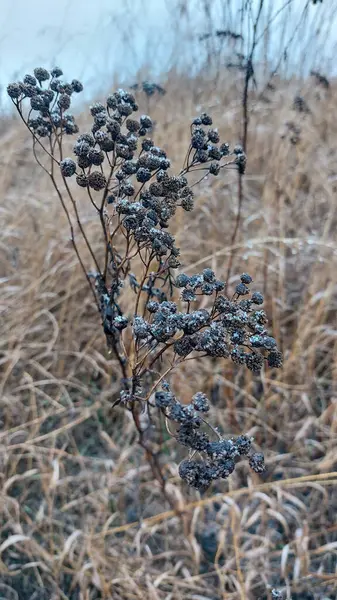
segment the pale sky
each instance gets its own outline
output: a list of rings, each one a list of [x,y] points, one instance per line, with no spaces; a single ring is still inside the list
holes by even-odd
[[[132,83],[133,79],[141,66],[150,64],[157,74],[182,60],[183,48],[189,48],[191,64],[197,64],[202,51],[195,41],[191,44],[191,39],[197,40],[199,34],[207,30],[208,25],[202,10],[203,0],[188,0],[188,14],[184,11],[185,1],[179,0],[0,0],[0,84],[3,88],[8,82],[21,77],[36,66],[50,67],[59,64],[69,79],[75,78],[82,79],[90,93],[111,83],[112,74],[117,74],[119,79]],[[332,22],[337,23],[335,19],[337,0],[323,0],[323,4],[310,5],[306,27],[300,34],[296,43],[303,45],[303,57],[309,57],[335,55],[333,51],[337,36],[328,30]],[[241,4],[241,0],[212,0],[213,11],[212,16],[214,28],[223,26],[224,18],[230,25]],[[290,4],[297,10],[289,14],[287,25],[289,32],[308,0],[265,0],[266,16],[270,7],[274,14],[281,5]],[[312,40],[313,32],[317,30],[325,44],[324,52],[321,45],[314,47]],[[278,50],[279,44],[275,41],[275,54]],[[276,30],[281,36],[281,24]]]
[[[167,17],[166,0],[144,0],[145,11],[142,1],[134,0],[0,0],[1,7],[0,16],[0,81],[2,85],[16,75],[20,76],[38,65],[49,67],[58,64],[71,77],[83,78],[87,81],[103,79],[105,72],[118,71],[122,77],[134,73],[140,62],[137,57],[146,56],[146,42],[150,31],[155,29]],[[142,12],[146,17],[145,24],[142,18]],[[127,48],[127,60],[123,60]],[[133,61],[132,51],[135,55]]]

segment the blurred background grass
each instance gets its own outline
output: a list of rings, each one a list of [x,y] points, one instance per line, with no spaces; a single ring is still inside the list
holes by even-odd
[[[0,139],[1,251],[1,407],[0,598],[16,599],[103,599],[204,600],[269,598],[271,586],[284,590],[285,597],[301,600],[336,598],[337,504],[336,313],[336,211],[337,165],[336,161],[335,2],[210,0],[198,1],[106,3],[101,0],[93,6],[73,1],[66,4],[14,3],[16,10],[2,11],[2,85],[41,63],[48,68],[57,61],[70,77],[81,77],[87,85],[86,99],[100,99],[119,85],[140,84],[136,95],[141,111],[150,113],[156,123],[153,137],[178,167],[183,161],[188,141],[190,120],[203,110],[211,114],[223,138],[234,144],[241,141],[243,129],[243,93],[257,16],[256,47],[252,56],[248,92],[247,172],[244,179],[242,214],[235,247],[231,286],[243,270],[252,274],[257,288],[264,291],[271,329],[284,353],[284,367],[271,380],[266,373],[258,380],[225,361],[187,363],[173,378],[182,399],[201,389],[212,397],[212,416],[226,434],[250,433],[265,453],[268,472],[263,478],[251,474],[243,463],[228,481],[214,487],[203,497],[185,488],[176,474],[181,451],[168,439],[161,456],[170,491],[184,512],[182,518],[170,513],[144,459],[129,414],[109,405],[118,384],[116,363],[107,353],[92,301],[70,245],[67,224],[48,181],[32,159],[29,137],[17,122],[3,96]],[[184,270],[190,274],[210,265],[221,278],[226,276],[238,206],[237,175],[229,171],[225,176],[200,183],[194,211],[174,222],[175,234],[182,251]],[[93,215],[84,202],[80,210],[91,239],[99,252],[98,228]],[[156,81],[167,93],[148,98],[140,85],[145,80]],[[78,104],[79,119],[84,129],[88,119],[87,108]]]

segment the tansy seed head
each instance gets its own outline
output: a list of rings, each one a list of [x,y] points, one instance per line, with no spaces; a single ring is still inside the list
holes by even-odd
[[[34,74],[36,78],[39,82],[47,81],[50,77],[50,75],[48,71],[44,68],[40,67],[34,69]]]
[[[67,158],[63,160],[62,160],[60,164],[60,166],[61,172],[64,177],[70,177],[75,173],[76,169],[76,164],[71,158]]]
[[[89,174],[88,178],[88,182],[90,187],[96,191],[98,191],[102,189],[106,186],[106,179],[104,175],[104,174],[99,171],[93,171]]]

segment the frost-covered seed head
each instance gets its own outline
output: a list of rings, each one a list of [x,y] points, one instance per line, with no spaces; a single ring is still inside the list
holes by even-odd
[[[89,180],[87,175],[83,174],[79,174],[76,178],[76,183],[81,187],[86,188],[89,184]]]
[[[22,93],[22,89],[21,86],[17,83],[10,83],[7,87],[7,92],[9,96],[13,99],[16,99],[20,97]]]
[[[200,412],[207,412],[210,410],[210,406],[209,401],[207,397],[204,393],[200,392],[197,392],[192,398],[192,402],[194,409]]]
[[[272,350],[269,354],[267,358],[269,367],[274,368],[279,368],[282,366],[283,358],[282,354],[280,351],[276,350]]]
[[[73,79],[71,84],[74,92],[77,93],[79,93],[83,91],[83,85],[79,80],[75,79]]]
[[[192,211],[194,207],[194,203],[193,196],[191,195],[184,197],[181,200],[181,207],[187,212],[188,212]]]
[[[105,177],[104,174],[99,171],[93,171],[89,174],[88,178],[89,186],[96,191],[100,191],[102,189],[106,187],[107,182]]]
[[[230,152],[230,148],[228,143],[224,143],[220,145],[220,150],[222,157],[227,156],[228,156]]]
[[[246,436],[247,435],[242,435],[235,439],[235,444],[237,448],[240,455],[248,455],[249,452],[251,448],[252,443],[252,439]]]
[[[145,138],[142,142],[142,149],[147,152],[151,150],[151,149],[154,145],[154,143],[151,139],[147,138]]]
[[[252,470],[256,472],[257,473],[261,473],[265,472],[266,469],[264,461],[264,457],[262,453],[253,453],[249,458],[249,464]]]
[[[209,171],[211,175],[217,176],[219,174],[220,170],[220,165],[217,163],[211,163],[209,167]]]
[[[24,84],[33,85],[31,86],[36,86],[37,82],[36,78],[33,76],[29,74],[26,74],[23,80]]]
[[[242,282],[238,284],[235,289],[236,293],[240,296],[241,295],[245,295],[249,294],[249,288]]]
[[[91,104],[90,111],[91,115],[94,116],[102,112],[104,113],[105,111],[105,107],[102,103],[98,102],[97,102],[92,105]]]
[[[201,121],[204,126],[208,126],[212,125],[212,118],[206,113],[202,113],[200,116]]]
[[[180,273],[176,278],[175,283],[176,287],[181,288],[186,286],[189,284],[190,278],[184,273]]]
[[[114,327],[120,331],[126,328],[128,324],[128,319],[125,317],[121,315],[119,315],[115,317],[113,323]]]
[[[216,466],[217,471],[216,475],[221,478],[226,479],[232,474],[235,469],[235,463],[233,459],[231,458],[227,458],[219,461]]]
[[[210,129],[208,132],[208,138],[210,142],[217,144],[220,140],[219,134],[217,130],[213,129]]]
[[[81,143],[84,142],[90,146],[94,146],[95,144],[95,140],[92,134],[88,133],[84,133],[80,135],[79,135],[77,139],[77,143]]]
[[[139,122],[137,120],[131,119],[127,119],[125,124],[128,131],[132,132],[136,132],[139,130],[140,126]]]
[[[220,161],[222,156],[220,151],[217,147],[210,144],[209,146],[208,144],[208,155],[210,159],[214,159],[215,160]]]
[[[70,158],[66,158],[60,162],[60,166],[61,172],[64,177],[71,177],[76,171],[76,163]]]
[[[63,71],[59,67],[55,66],[51,71],[51,75],[53,78],[57,78],[63,75]]]
[[[104,126],[106,124],[107,120],[107,115],[105,111],[101,111],[103,112],[96,113],[94,117],[94,122],[96,126],[100,128]]]
[[[137,181],[139,181],[140,183],[144,183],[148,181],[151,177],[151,173],[149,169],[145,168],[139,168],[136,175]]]
[[[104,159],[104,153],[100,150],[91,147],[88,151],[88,159],[92,165],[98,166],[103,163]]]
[[[191,486],[201,491],[205,491],[209,486],[212,479],[212,475],[209,469],[205,463],[191,460],[186,460],[179,464],[179,474],[182,479]]]
[[[151,118],[147,115],[142,115],[140,118],[140,127],[144,129],[151,129],[153,124]]]
[[[253,353],[247,353],[246,355],[245,353],[245,358],[246,366],[247,366],[249,370],[256,374],[259,374],[262,368],[263,364],[263,357],[261,354]]]
[[[36,95],[40,93],[39,92],[38,88],[30,84],[24,84],[22,87],[22,91],[25,96],[31,98]]]
[[[172,404],[173,400],[173,396],[170,391],[164,390],[160,391],[155,392],[155,402],[157,407],[160,408],[167,408]]]
[[[251,301],[255,304],[259,305],[263,304],[264,300],[264,298],[262,294],[258,292],[254,292],[251,297]]]
[[[250,284],[253,280],[251,276],[248,274],[247,273],[243,273],[240,277],[242,283],[246,284],[246,285]]]
[[[139,316],[135,316],[133,320],[133,330],[136,337],[136,338],[141,339],[148,337],[149,331],[149,327],[145,320],[141,317]]]
[[[59,108],[66,110],[70,107],[71,103],[71,100],[69,95],[67,94],[61,94],[57,102]]]
[[[48,71],[44,68],[40,67],[34,69],[34,74],[36,78],[39,82],[47,81],[50,77],[50,75]]]

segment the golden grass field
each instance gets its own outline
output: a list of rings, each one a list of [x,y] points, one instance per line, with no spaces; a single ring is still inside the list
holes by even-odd
[[[0,475],[1,479],[0,524],[0,597],[10,599],[217,600],[269,599],[272,586],[296,600],[337,598],[337,435],[336,354],[337,260],[336,229],[337,154],[336,85],[333,79],[327,91],[310,78],[303,82],[279,79],[262,97],[251,94],[243,210],[230,284],[236,284],[243,270],[253,275],[256,288],[264,292],[271,330],[284,354],[284,367],[276,372],[265,371],[261,378],[236,368],[226,360],[189,362],[174,375],[174,385],[183,399],[200,389],[212,396],[211,416],[229,436],[248,432],[265,455],[268,472],[260,478],[242,462],[228,481],[215,485],[203,496],[183,485],[176,471],[182,454],[173,439],[166,442],[161,458],[170,493],[182,513],[176,515],[165,502],[138,443],[130,413],[110,405],[118,385],[116,361],[106,351],[105,341],[86,283],[71,246],[67,225],[54,191],[32,157],[30,137],[16,120],[7,123],[0,138],[1,240],[1,370]],[[163,84],[168,94],[150,104],[151,115],[157,123],[153,139],[180,165],[187,148],[190,120],[203,109],[210,113],[224,140],[236,144],[241,120],[241,82],[234,74],[218,81],[216,88],[203,78],[187,81],[172,72]],[[230,170],[199,185],[194,213],[179,214],[174,225],[184,270],[190,274],[210,265],[221,278],[226,276],[237,206],[237,173]],[[84,194],[78,203],[88,234],[98,252],[100,247],[99,227]],[[300,92],[311,109],[310,114],[293,110],[293,97]],[[296,145],[291,140],[294,126],[298,127]],[[144,99],[139,95],[140,109],[145,110]],[[80,123],[87,123],[84,111]]]

